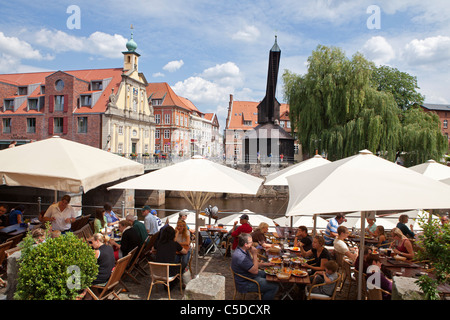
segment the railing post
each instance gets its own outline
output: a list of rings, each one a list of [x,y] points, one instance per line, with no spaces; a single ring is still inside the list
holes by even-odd
[[[39,215],[41,211],[41,206],[42,202],[41,197],[38,197],[38,211]]]
[[[123,199],[121,203],[122,205],[122,218],[125,218],[125,202]]]

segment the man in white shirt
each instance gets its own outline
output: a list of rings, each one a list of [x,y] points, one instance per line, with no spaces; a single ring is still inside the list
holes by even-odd
[[[53,204],[48,208],[43,217],[44,222],[50,221],[52,224],[52,230],[59,230],[63,234],[71,230],[71,225],[76,219],[77,215],[72,206],[69,205],[71,198],[69,195],[64,195],[59,202]]]
[[[338,235],[335,241],[334,242],[334,247],[335,251],[347,257],[354,262],[359,254],[352,252],[344,241],[348,236],[349,234],[348,228],[344,226],[339,226],[337,230],[338,231]]]

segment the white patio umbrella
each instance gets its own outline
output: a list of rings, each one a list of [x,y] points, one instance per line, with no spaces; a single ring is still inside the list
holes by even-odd
[[[264,185],[282,185],[287,186],[288,182],[286,178],[288,176],[308,170],[316,167],[332,162],[319,155],[315,155],[315,156],[309,159],[302,161],[297,164],[288,167],[281,170],[268,175],[265,180]]]
[[[118,184],[107,189],[132,189],[155,190],[169,190],[180,191],[186,200],[189,202],[196,213],[196,222],[201,211],[212,196],[216,193],[223,193],[256,194],[264,180],[239,171],[213,162],[205,159],[199,156],[194,156],[193,158],[155,171]],[[198,223],[196,224],[196,249],[194,274],[197,275],[198,259]]]
[[[243,214],[247,214],[249,217],[249,223],[253,228],[258,227],[260,223],[264,222],[268,224],[269,226],[269,230],[271,229],[275,229],[275,224],[273,220],[263,215],[259,214],[257,214],[247,209],[244,210],[238,213],[231,214],[222,218],[217,220],[217,224],[222,224],[225,226],[233,226],[236,221],[239,223],[240,218]]]
[[[79,193],[81,187],[84,193],[102,184],[144,173],[144,166],[136,162],[97,148],[55,136],[51,138],[6,149],[0,151],[0,175],[7,186],[24,186]]]
[[[361,212],[353,212],[355,213],[346,214],[345,217],[347,220],[347,222],[343,222],[341,225],[345,226],[348,228],[355,228],[359,229],[361,225]],[[390,230],[396,227],[397,222],[391,219],[379,217],[375,217],[376,219],[375,225],[379,226],[383,226],[385,230]]]
[[[287,177],[289,185],[290,197],[286,215],[290,216],[306,214],[348,212],[361,211],[361,239],[364,239],[365,211],[402,210],[425,208],[450,208],[450,186],[430,178],[381,158],[374,156],[369,150],[363,150],[357,155],[346,158]],[[360,273],[359,282],[360,289],[362,284],[362,273]],[[362,270],[362,259],[360,259],[360,270]],[[360,299],[361,294],[359,289],[358,298]],[[364,242],[360,246],[363,250]]]
[[[195,227],[196,220],[195,219],[196,216],[194,211],[190,211],[186,209],[181,210],[183,211],[177,212],[161,219],[162,223],[164,224],[168,222],[170,224],[175,226],[178,221],[179,217],[179,213],[181,212],[185,213],[187,217],[185,221],[187,225]]]
[[[304,226],[310,229],[315,227],[314,226],[314,217],[312,216],[295,216],[294,215],[292,223],[293,221],[292,227],[295,227]],[[291,217],[287,217],[286,216],[278,218],[273,220],[281,226],[290,226],[291,221]],[[325,219],[319,216],[317,217],[316,218],[316,229],[326,229],[326,227],[328,223]]]
[[[447,166],[439,163],[434,160],[429,160],[424,163],[414,166],[408,168],[424,175],[437,180],[441,180],[450,178],[450,167]]]
[[[416,210],[412,210],[393,214],[386,215],[385,217],[386,219],[390,219],[390,222],[395,224],[396,225],[397,225],[399,217],[402,215],[407,215],[408,217],[408,221],[407,225],[413,225],[413,232],[415,232],[423,230],[423,229],[420,225],[422,220],[427,219],[429,219],[430,215],[430,213],[424,210],[420,209]],[[439,217],[437,215],[433,215],[432,214],[431,219],[435,220],[439,220]]]
[[[288,186],[288,182],[286,178],[291,175],[296,174],[316,167],[332,162],[326,159],[325,159],[320,155],[316,155],[309,159],[300,162],[300,163],[293,165],[281,170],[268,175],[265,180],[264,185],[275,186],[275,185],[282,186]],[[294,223],[292,219],[291,220],[292,228]]]

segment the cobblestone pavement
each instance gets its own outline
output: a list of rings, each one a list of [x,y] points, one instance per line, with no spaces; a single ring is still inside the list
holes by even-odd
[[[210,254],[205,257],[200,256],[198,260],[199,264],[198,270],[200,271],[200,275],[205,273],[218,274],[225,277],[225,298],[232,301],[234,292],[234,285],[232,275],[230,269],[231,257],[224,257],[217,253],[213,254]],[[130,291],[131,292],[123,292],[119,294],[120,300],[146,300],[150,286],[150,275],[146,276],[138,276],[139,284],[134,283],[131,279],[127,277],[124,282]],[[153,287],[150,300],[168,300],[168,295],[163,285],[157,285],[157,288]],[[349,286],[348,281],[344,286],[341,292],[337,293],[336,300],[347,300],[347,295]],[[183,298],[178,285],[176,285],[171,291],[171,299],[178,300]],[[293,299],[303,299],[303,288],[298,287],[293,290]],[[356,299],[356,295],[355,284],[353,284],[350,294],[350,299]],[[256,299],[256,295],[247,295],[246,299]],[[278,295],[276,299],[280,298]]]

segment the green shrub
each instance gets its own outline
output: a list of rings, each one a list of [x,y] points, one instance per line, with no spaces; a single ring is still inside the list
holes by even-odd
[[[98,265],[92,248],[85,242],[81,240],[72,233],[68,233],[57,238],[48,238],[41,244],[35,245],[29,233],[23,242],[22,249],[22,255],[19,264],[19,269],[17,289],[15,295],[15,299],[28,300],[74,300],[82,290],[89,287],[98,274]]]

